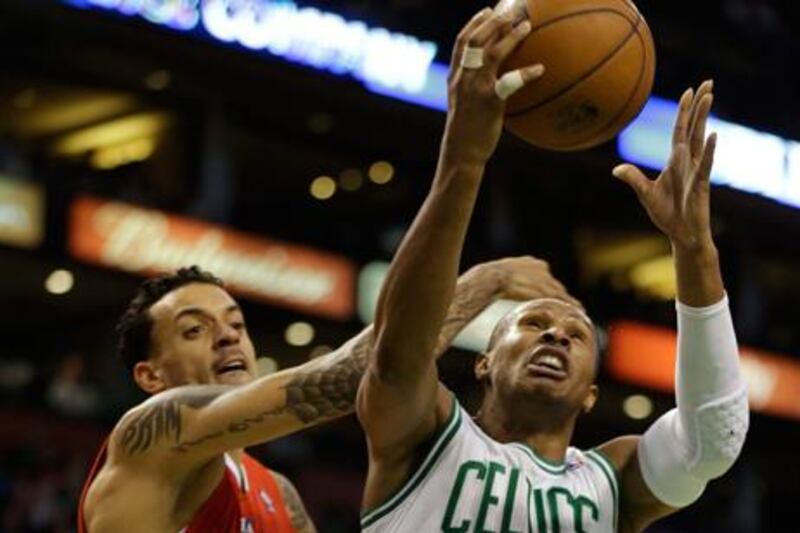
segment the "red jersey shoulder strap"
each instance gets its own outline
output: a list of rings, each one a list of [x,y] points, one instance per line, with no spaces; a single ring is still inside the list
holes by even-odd
[[[278,528],[275,533],[296,533],[296,530],[292,527],[291,522],[284,498],[278,482],[271,471],[252,457],[245,453],[242,457],[242,464],[248,478],[251,489],[250,493],[252,498],[262,499],[266,497],[275,506],[275,514],[278,524]],[[266,495],[261,494],[261,491],[265,491]],[[259,502],[263,504],[268,502]]]
[[[78,509],[77,516],[78,523],[77,528],[78,533],[87,533],[84,517],[84,510],[85,500],[89,489],[92,483],[105,462],[107,453],[108,441],[108,436],[103,442],[97,452],[94,461],[82,488]]]

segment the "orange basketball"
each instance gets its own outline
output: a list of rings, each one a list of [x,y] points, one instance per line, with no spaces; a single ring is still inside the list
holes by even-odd
[[[655,72],[655,50],[651,33],[645,20],[630,0],[502,0],[498,10],[511,9],[521,15],[526,12],[532,23],[532,32],[502,67],[503,72],[542,62],[546,69],[544,75],[509,98],[506,114],[506,128],[532,145],[553,150],[570,151],[593,147],[611,139],[639,114],[651,91]]]

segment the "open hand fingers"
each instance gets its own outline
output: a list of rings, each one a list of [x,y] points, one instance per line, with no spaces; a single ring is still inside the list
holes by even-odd
[[[563,284],[556,280],[554,280],[547,288],[550,293],[544,296],[548,296],[565,301],[582,309],[583,309],[583,305],[575,297],[571,296]]]
[[[451,76],[461,63],[465,48],[470,37],[477,28],[490,17],[492,13],[492,9],[488,7],[478,13],[466,24],[457,37],[453,52],[451,67]]]
[[[705,94],[699,102],[695,114],[690,131],[691,140],[690,141],[691,156],[694,161],[701,157],[704,148],[707,122],[713,102],[713,94]]]
[[[696,117],[697,111],[698,106],[703,97],[707,94],[712,94],[713,92],[714,83],[713,80],[705,80],[698,88],[694,94],[691,108],[692,124],[694,123],[694,118]]]
[[[495,94],[502,100],[506,100],[512,95],[529,83],[537,79],[543,75],[545,69],[542,64],[538,64],[505,73],[495,82]]]
[[[640,201],[644,200],[647,191],[652,184],[651,180],[648,179],[640,169],[633,165],[629,164],[623,164],[614,168],[612,172],[614,176],[628,184],[633,189]]]
[[[492,45],[501,40],[510,33],[513,33],[514,29],[513,22],[509,16],[504,16],[491,12],[488,17],[484,18],[470,34],[467,39],[467,46],[475,48],[484,48]]]
[[[680,100],[678,112],[674,126],[672,144],[674,148],[680,144],[687,142],[687,138],[691,117],[692,108],[694,93],[691,88],[684,92]]]
[[[530,34],[531,28],[531,23],[526,20],[519,24],[506,34],[493,46],[487,50],[487,63],[493,68],[493,72],[497,72],[500,66],[505,60],[524,40]]]
[[[703,155],[700,165],[696,174],[696,179],[699,184],[707,184],[710,180],[714,159],[716,147],[717,139],[716,133],[712,133],[704,146]]]
[[[699,88],[693,102],[692,116],[689,131],[691,154],[693,158],[700,158],[703,149],[705,138],[706,124],[713,101],[713,80],[706,80]]]

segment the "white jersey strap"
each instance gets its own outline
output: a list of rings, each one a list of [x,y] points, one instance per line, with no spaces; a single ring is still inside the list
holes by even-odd
[[[459,403],[453,399],[452,406],[452,411],[446,423],[435,438],[434,443],[422,464],[406,483],[382,504],[369,511],[362,514],[361,527],[365,529],[395,509],[422,483],[433,468],[457,432],[461,423],[462,415],[462,409]]]
[[[227,452],[224,456],[226,466],[228,469],[234,476],[239,486],[243,492],[248,492],[250,487],[249,484],[245,469],[232,457]]]
[[[586,451],[585,456],[601,470],[611,489],[613,500],[614,513],[613,521],[615,532],[618,528],[618,514],[620,498],[619,479],[619,475],[616,468],[608,457],[603,452],[598,449]]]
[[[528,456],[535,466],[549,474],[554,475],[562,475],[566,473],[567,467],[564,462],[556,462],[545,459],[539,455],[530,447],[525,444],[517,442],[509,443],[509,445],[520,450]]]

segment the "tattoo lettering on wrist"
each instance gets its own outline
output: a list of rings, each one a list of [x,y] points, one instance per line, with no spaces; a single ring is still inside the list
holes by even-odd
[[[159,401],[148,407],[126,424],[121,440],[122,449],[129,455],[145,452],[162,439],[170,439],[180,443],[183,424],[181,406],[185,405],[194,409],[204,407],[228,389],[227,387],[203,387],[183,390],[179,398],[171,398]]]

